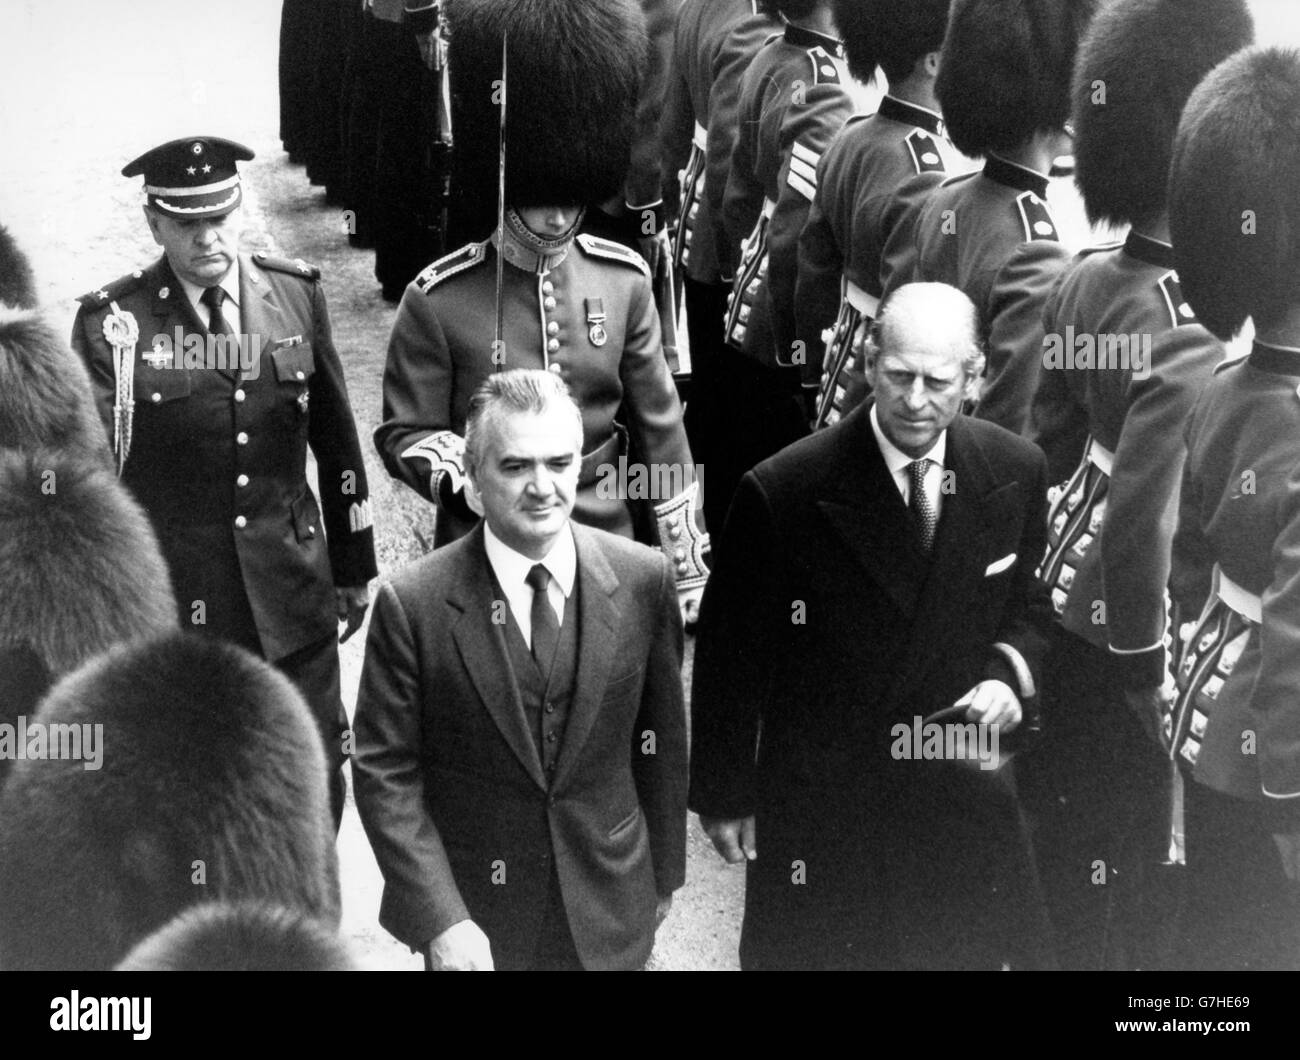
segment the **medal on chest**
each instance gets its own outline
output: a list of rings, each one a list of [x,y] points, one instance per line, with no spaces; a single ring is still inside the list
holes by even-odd
[[[606,344],[608,337],[604,325],[606,317],[603,307],[603,300],[599,298],[584,299],[586,318],[589,328],[589,341],[593,346],[600,347]]]

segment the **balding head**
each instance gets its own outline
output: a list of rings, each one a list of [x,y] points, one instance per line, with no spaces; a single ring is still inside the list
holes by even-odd
[[[877,415],[882,431],[896,447],[915,458],[925,454],[960,410],[963,399],[975,400],[985,361],[978,342],[976,309],[967,296],[955,288],[941,283],[915,283],[899,288],[885,305],[876,326],[876,336],[867,349],[867,369],[875,394]]]

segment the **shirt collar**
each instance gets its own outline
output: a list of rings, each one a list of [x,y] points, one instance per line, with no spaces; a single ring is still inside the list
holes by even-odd
[[[886,95],[881,101],[877,112],[880,117],[904,124],[909,124],[923,129],[934,135],[945,135],[942,116],[938,113],[922,106],[903,100],[891,95]]]
[[[1049,185],[1049,177],[1037,171],[1010,161],[994,154],[988,154],[983,171],[984,176],[997,182],[1020,191],[1032,191],[1042,199],[1046,199]]]
[[[239,265],[237,259],[218,286],[223,288],[229,300],[233,302],[236,308],[240,307],[239,288]],[[178,277],[183,289],[196,311],[205,312],[207,307],[200,301],[205,288]]]
[[[546,568],[567,599],[571,596],[576,578],[576,552],[571,525],[566,525],[565,531],[559,534],[550,552],[540,561],[534,560],[513,549],[500,540],[485,519],[484,524],[484,543],[489,562],[502,587],[524,585],[529,572],[536,563],[541,562]]]
[[[914,460],[923,458],[937,463],[939,467],[943,467],[946,454],[946,428],[939,436],[930,450],[921,457],[914,458],[898,449],[885,435],[879,424],[877,407],[873,402],[869,416],[873,432],[890,473],[896,475],[904,471]]]
[[[1171,244],[1142,234],[1131,229],[1125,241],[1125,250],[1129,255],[1149,264],[1166,269],[1174,268],[1173,248]]]
[[[788,43],[803,48],[822,47],[837,58],[842,58],[844,54],[842,41],[834,37],[787,22],[784,31],[784,38]]]

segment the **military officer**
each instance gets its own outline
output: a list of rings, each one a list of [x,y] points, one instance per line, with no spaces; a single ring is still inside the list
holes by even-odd
[[[1210,68],[1252,39],[1252,23],[1244,0],[1118,0],[1097,14],[1082,43],[1074,72],[1075,174],[1091,222],[1130,227],[1125,241],[1084,251],[1072,262],[1046,303],[1044,367],[1033,407],[1033,439],[1058,460],[1057,479],[1073,474],[1055,496],[1042,571],[1058,620],[1044,670],[1046,738],[1034,762],[1044,773],[1038,855],[1065,968],[1150,968],[1162,962],[1169,918],[1158,915],[1159,864],[1167,858],[1171,768],[1155,737],[1168,666],[1166,647],[1167,584],[1175,507],[1184,453],[1181,431],[1192,406],[1225,351],[1202,326],[1182,296],[1169,239],[1166,188],[1174,133],[1186,98]],[[1106,864],[1106,886],[1097,885],[1096,861]],[[1074,467],[1062,471],[1060,459],[1068,449]],[[1104,105],[1094,96],[1099,82],[1107,88]]]
[[[1177,964],[1186,968],[1295,969],[1300,967],[1300,627],[1300,486],[1296,474],[1300,416],[1300,299],[1294,281],[1300,266],[1300,191],[1294,178],[1300,159],[1293,118],[1300,109],[1300,59],[1290,49],[1241,50],[1212,71],[1190,96],[1175,139],[1170,184],[1170,224],[1176,263],[1188,301],[1205,327],[1226,341],[1253,319],[1255,343],[1247,356],[1217,367],[1186,425],[1187,454],[1173,555],[1175,599],[1189,609],[1205,599],[1200,618],[1184,627],[1177,670],[1178,696],[1164,733],[1184,778],[1187,885]]]
[[[982,171],[948,178],[896,229],[885,254],[884,300],[900,285],[915,281],[946,282],[964,291],[977,306],[980,319],[979,337],[987,352],[987,370],[975,414],[1020,434],[1026,429],[1042,351],[1044,301],[1068,260],[1046,198],[1052,160],[1068,150],[1067,122],[1070,111],[1070,75],[1076,47],[1097,0],[956,0],[952,7],[935,88],[952,141],[963,154],[986,159]]]
[[[374,441],[390,473],[439,505],[435,542],[442,544],[466,533],[476,520],[463,492],[463,439],[469,399],[486,376],[503,368],[546,368],[561,375],[584,413],[584,446],[574,518],[590,526],[663,545],[673,558],[685,607],[703,592],[707,538],[697,520],[695,471],[682,423],[682,410],[663,351],[659,323],[645,259],[622,244],[579,232],[584,204],[618,190],[625,175],[632,112],[635,106],[641,13],[632,0],[616,0],[594,8],[575,0],[545,0],[527,11],[506,11],[490,0],[453,0],[444,9],[452,29],[451,62],[458,93],[454,102],[461,171],[494,169],[498,158],[492,84],[501,79],[501,33],[509,21],[505,203],[502,229],[431,264],[406,290],[393,328],[383,382],[383,419]],[[556,77],[560,55],[581,55],[581,68]]]
[[[834,12],[851,73],[861,82],[872,81],[880,70],[890,86],[876,113],[851,117],[824,155],[817,170],[816,193],[799,241],[794,304],[796,336],[805,349],[823,356],[814,428],[832,425],[846,410],[850,386],[860,395],[865,387],[865,369],[859,357],[879,306],[881,256],[893,227],[952,170],[964,170],[968,166],[947,140],[934,91],[940,50],[947,23],[949,0],[835,0]]]
[[[339,358],[334,348],[319,270],[303,262],[238,252],[242,194],[237,162],[253,157],[248,147],[215,136],[194,136],[164,143],[126,165],[123,176],[144,176],[145,217],[164,254],[155,262],[81,297],[71,342],[89,369],[101,417],[111,438],[122,479],[150,515],[172,574],[182,624],[236,643],[270,660],[297,682],[312,707],[333,765],[332,791],[336,824],[342,812],[345,715],[340,698],[336,619],[348,621],[344,639],[360,626],[369,601],[367,582],[377,574],[365,470]],[[320,505],[305,478],[308,445],[319,468]]]

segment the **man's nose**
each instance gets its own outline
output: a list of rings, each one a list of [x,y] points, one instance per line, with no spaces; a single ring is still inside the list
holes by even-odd
[[[547,497],[554,491],[554,480],[549,470],[541,466],[535,468],[527,484],[528,489],[535,497]]]
[[[915,409],[919,409],[923,407],[926,401],[926,394],[923,380],[918,379],[913,382],[906,395],[906,399],[909,407]]]
[[[209,246],[216,242],[218,237],[217,229],[211,225],[203,225],[198,228],[196,232],[196,243],[201,246]]]

